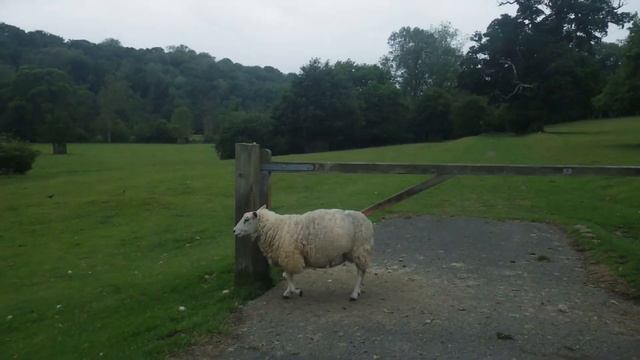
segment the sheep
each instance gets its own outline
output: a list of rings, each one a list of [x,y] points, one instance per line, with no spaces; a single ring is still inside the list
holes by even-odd
[[[282,296],[287,299],[293,294],[302,296],[302,290],[296,287],[293,282],[294,275],[301,273],[304,268],[327,268],[337,266],[347,261],[354,263],[357,269],[357,277],[355,286],[350,296],[351,301],[357,300],[360,296],[363,279],[371,260],[371,253],[373,246],[373,225],[365,215],[358,211],[334,209],[319,209],[299,215],[281,215],[269,210],[264,206],[257,210],[245,213],[232,231],[237,236],[251,235],[252,239],[258,239],[258,245],[270,264],[279,265],[284,270],[283,275],[288,284]]]

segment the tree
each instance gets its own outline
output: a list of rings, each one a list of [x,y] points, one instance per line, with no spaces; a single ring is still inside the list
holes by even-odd
[[[279,151],[280,147],[273,133],[273,122],[267,113],[255,113],[235,112],[226,114],[224,121],[215,139],[215,148],[220,159],[227,159],[234,158],[235,154],[235,143],[242,142],[255,142],[267,147],[274,151]]]
[[[601,42],[594,47],[594,53],[598,66],[599,71],[601,76],[605,81],[616,72],[621,65],[624,57],[624,48],[621,43]]]
[[[538,50],[526,46],[524,36],[526,32],[526,25],[510,15],[503,14],[500,18],[493,20],[487,28],[485,33],[476,32],[471,38],[473,44],[465,55],[461,62],[461,71],[458,77],[458,83],[461,88],[476,94],[489,96],[495,102],[502,102],[531,88],[529,80],[523,73],[524,62],[531,51]],[[527,50],[526,54],[521,51]]]
[[[66,143],[79,137],[78,132],[79,124],[82,120],[83,110],[91,105],[82,102],[93,100],[86,97],[82,89],[74,86],[64,72],[54,69],[41,69],[29,67],[24,67],[19,69],[11,83],[7,109],[4,114],[0,130],[6,131],[29,140],[52,142],[54,154],[66,154]]]
[[[546,123],[575,120],[592,114],[591,100],[602,85],[602,62],[598,55],[598,47],[610,24],[622,26],[632,18],[632,14],[620,11],[621,3],[610,0],[583,1],[579,0],[514,0],[501,2],[518,5],[516,16],[504,15],[491,22],[484,34],[476,33],[472,38],[473,43],[462,62],[462,70],[458,79],[461,88],[476,94],[488,96],[493,104],[503,104],[501,113],[510,115],[505,116],[517,131],[540,131]],[[529,119],[530,123],[522,123],[523,119]]]
[[[491,113],[490,109],[487,104],[487,99],[483,97],[472,95],[458,95],[453,105],[451,111],[451,117],[453,129],[453,137],[457,138],[467,136],[477,135],[483,132],[492,130],[489,124]]]
[[[428,89],[439,87],[451,87],[455,86],[457,74],[459,70],[458,64],[462,56],[461,45],[458,39],[458,30],[446,23],[428,30],[418,28],[403,27],[397,31],[392,33],[388,39],[389,53],[381,59],[381,64],[392,73],[396,84],[406,93],[413,97],[419,96]]]
[[[592,54],[594,46],[599,43],[607,35],[610,24],[623,26],[631,21],[634,17],[633,13],[619,11],[624,5],[623,0],[566,0],[562,1],[552,0],[520,0],[517,2],[525,4],[524,9],[533,6],[530,4],[538,4],[538,13],[545,13],[539,19],[539,28],[552,36],[560,38],[563,42],[583,53]],[[523,17],[520,10],[518,16]]]
[[[623,57],[621,65],[617,70],[610,78],[603,90],[593,101],[600,115],[612,116],[631,115],[635,115],[640,114],[640,21],[635,21],[631,27],[629,34],[623,47]]]
[[[291,88],[285,95],[273,111],[273,132],[268,142],[275,153],[312,152],[370,146],[376,146],[411,141],[413,137],[410,126],[411,111],[408,99],[392,81],[391,72],[377,65],[357,64],[350,60],[333,63],[312,59],[293,80]]]
[[[10,83],[12,81],[15,74],[15,69],[11,66],[7,64],[0,63],[0,86]]]
[[[182,144],[187,143],[192,132],[193,116],[191,112],[188,107],[184,106],[180,106],[175,109],[171,117],[170,124],[170,128],[173,135],[177,143]]]
[[[301,73],[293,80],[290,91],[286,94],[274,110],[273,116],[277,133],[282,134],[285,140],[285,146],[288,152],[310,152],[331,150],[352,147],[356,138],[357,131],[361,125],[361,118],[352,80],[348,75],[352,73],[348,68],[356,70],[357,66],[351,62],[331,64],[313,58],[309,63],[301,68]]]
[[[409,124],[410,108],[400,90],[391,83],[383,83],[368,86],[359,92],[360,110],[363,121],[363,125],[359,133],[359,144],[362,146],[378,146],[399,143],[409,142],[413,137],[409,129]]]
[[[451,138],[453,127],[451,119],[451,110],[453,102],[451,94],[445,90],[437,88],[426,91],[419,99],[415,109],[412,127],[413,133],[416,141],[441,141]]]
[[[146,121],[137,123],[133,130],[133,134],[136,142],[153,143],[175,143],[176,141],[169,122],[163,119],[150,119]]]
[[[100,111],[97,123],[99,130],[104,136],[104,141],[111,143],[113,140],[128,141],[129,130],[126,124],[127,120],[135,117],[136,108],[140,106],[138,100],[132,92],[126,81],[113,76],[108,76],[104,84],[98,95],[98,102]],[[116,135],[114,140],[114,133]]]

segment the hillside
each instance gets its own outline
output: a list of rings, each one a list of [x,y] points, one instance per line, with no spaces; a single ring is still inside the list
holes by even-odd
[[[177,108],[186,108],[192,118],[192,132],[211,136],[224,114],[231,111],[260,112],[269,110],[279,99],[289,80],[287,75],[272,67],[243,66],[225,58],[219,60],[207,53],[199,53],[183,45],[162,48],[138,49],[122,46],[118,40],[108,39],[98,44],[83,40],[68,40],[43,31],[26,32],[8,24],[0,23],[0,132],[9,132],[32,141],[46,141],[47,132],[38,115],[54,113],[71,120],[73,130],[66,136],[69,141],[115,141],[164,142],[175,141],[171,134],[171,120]],[[56,107],[54,112],[45,106]]]

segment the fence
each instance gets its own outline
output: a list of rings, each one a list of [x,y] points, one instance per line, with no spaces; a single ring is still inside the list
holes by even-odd
[[[235,148],[235,222],[239,221],[245,212],[252,211],[265,204],[271,207],[271,172],[332,172],[366,174],[378,173],[383,174],[427,174],[435,176],[368,207],[362,211],[367,215],[390,206],[418,193],[442,183],[457,175],[514,175],[537,176],[640,176],[640,166],[595,166],[573,165],[548,165],[542,166],[518,165],[440,164],[345,163],[323,162],[272,162],[270,150],[260,148],[258,144],[236,143]],[[237,237],[235,245],[235,271],[237,284],[257,284],[270,285],[269,266],[259,249],[255,241],[245,237]]]

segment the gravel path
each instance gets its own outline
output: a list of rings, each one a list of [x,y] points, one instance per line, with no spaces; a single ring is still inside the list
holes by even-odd
[[[239,322],[235,335],[230,339],[206,342],[190,349],[179,357],[185,359],[217,358],[228,359],[470,359],[488,358],[501,359],[640,359],[640,307],[590,284],[580,255],[573,250],[562,232],[550,225],[521,222],[500,222],[468,218],[415,217],[386,220],[376,225],[375,263],[365,279],[365,291],[358,302],[347,301],[355,279],[355,268],[351,265],[324,270],[308,270],[296,278],[296,285],[304,290],[304,296],[285,300],[281,298],[283,283],[245,306],[238,315]]]

